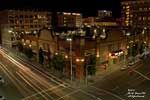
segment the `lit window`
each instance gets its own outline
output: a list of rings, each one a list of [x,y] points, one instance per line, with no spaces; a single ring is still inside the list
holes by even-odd
[[[124,22],[127,24],[130,22],[127,20]]]
[[[138,20],[141,20],[141,17],[138,17]]]
[[[129,9],[130,7],[131,6],[126,6],[126,9]]]
[[[133,15],[130,15],[130,17],[133,17]]]
[[[123,6],[123,10],[124,9],[127,7]]]
[[[130,21],[130,24],[132,24],[132,21]]]
[[[144,8],[144,10],[147,10],[147,8]]]
[[[140,11],[142,11],[142,8],[139,8]]]
[[[146,19],[146,17],[143,17],[144,22]]]
[[[129,12],[126,12],[126,15],[129,15]]]

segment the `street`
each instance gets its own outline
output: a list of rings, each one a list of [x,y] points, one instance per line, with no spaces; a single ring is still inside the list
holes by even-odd
[[[144,60],[143,64],[139,64],[135,66],[134,67],[134,68],[123,71],[121,71],[119,70],[106,77],[99,81],[91,85],[89,89],[88,87],[86,91],[91,91],[94,87],[95,89],[92,95],[98,95],[98,92],[96,91],[102,91],[107,92],[112,95],[118,97],[118,100],[119,100],[119,98],[122,100],[134,100],[132,99],[139,100],[150,100],[150,81],[150,69],[149,64],[150,66],[149,58],[145,59],[147,60]],[[145,97],[135,97],[133,98],[134,95],[130,96],[129,95],[131,91],[129,90],[132,90],[132,93],[136,93],[135,92],[139,93],[139,94],[143,92],[143,96]],[[112,98],[107,95],[106,98],[102,99],[103,100],[110,100],[110,98],[113,99]],[[105,95],[100,95],[99,93],[99,97],[105,97]],[[122,97],[123,99],[121,99]],[[115,98],[114,100],[116,100]]]
[[[116,71],[96,82],[87,86],[78,89],[71,87],[72,86],[60,80],[60,79],[49,76],[40,71],[29,64],[28,63],[16,60],[12,57],[8,55],[5,51],[1,50],[0,51],[1,54],[4,59],[1,59],[4,64],[0,63],[0,75],[4,77],[5,83],[0,85],[0,95],[6,96],[5,97],[9,100],[133,100],[133,97],[134,96],[129,96],[129,92],[131,92],[130,90],[134,91],[135,92],[144,92],[144,100],[149,100],[150,98],[149,94],[150,90],[149,84],[150,84],[149,78],[150,76],[149,58],[147,58],[144,62],[133,67],[123,71],[119,70]],[[134,97],[137,100],[143,100],[143,97]]]

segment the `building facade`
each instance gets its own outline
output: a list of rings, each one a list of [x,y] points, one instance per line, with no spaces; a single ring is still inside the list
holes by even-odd
[[[60,27],[80,27],[82,24],[82,14],[78,13],[74,13],[62,12],[57,12],[57,26]]]
[[[10,45],[7,47],[13,47],[11,46],[16,45],[15,40],[17,43],[17,41],[21,36],[21,34],[37,34],[37,30],[38,31],[44,27],[46,27],[50,28],[51,26],[51,13],[47,11],[30,10],[2,10],[4,11],[0,11],[0,22],[1,30],[2,40],[2,44],[6,45],[4,44]],[[11,35],[9,39],[8,40],[5,38],[5,35],[8,35],[6,34]],[[6,42],[7,41],[7,44]]]
[[[98,13],[98,17],[101,18],[108,17],[112,17],[112,11],[103,10],[99,10]]]
[[[146,28],[150,27],[150,0],[124,0],[121,2],[122,10],[122,14],[123,24],[124,26],[128,26],[142,28],[146,27]]]

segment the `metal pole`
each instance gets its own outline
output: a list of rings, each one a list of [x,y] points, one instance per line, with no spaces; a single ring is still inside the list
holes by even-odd
[[[88,76],[87,68],[88,66],[86,64],[86,86],[87,84],[87,74]]]
[[[71,73],[71,84],[72,82],[72,39],[70,39],[70,61]]]

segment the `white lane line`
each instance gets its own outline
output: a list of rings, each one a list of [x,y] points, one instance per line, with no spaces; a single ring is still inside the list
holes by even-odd
[[[150,80],[150,78],[139,72],[135,70],[133,70],[134,72],[138,74],[144,78],[148,80]]]
[[[32,65],[32,66],[34,66],[34,67],[32,67],[34,70],[38,71],[39,73],[52,80],[51,81],[55,82],[56,84],[66,84],[67,86],[70,86],[71,85],[65,82],[64,82],[53,75],[49,73],[45,72],[46,74],[45,74],[41,72],[38,69],[40,69],[40,68],[36,69],[37,67],[35,65],[31,63],[29,64],[23,61],[23,59],[20,58],[20,57],[17,58],[24,63],[30,66]],[[1,50],[2,52],[6,54],[5,51],[9,51],[7,49],[4,48],[3,50]],[[51,77],[47,76],[46,74],[50,75]],[[56,80],[53,79],[54,77]],[[7,54],[7,56],[9,55]],[[35,66],[36,68],[34,68]],[[60,81],[59,83],[58,81]],[[57,81],[57,80],[59,80]],[[10,57],[10,56],[9,57]],[[12,57],[11,57],[12,58]],[[31,65],[30,64],[31,64]],[[65,85],[64,86],[65,86]]]
[[[85,90],[79,90],[84,93],[85,93],[85,94],[97,99],[101,99],[100,100],[102,99],[94,95],[84,91]]]
[[[55,100],[59,100],[62,99],[66,97],[79,91],[80,90],[76,90],[63,96]]]
[[[62,86],[59,86],[61,85],[57,86],[47,89],[41,91],[29,96],[22,99],[23,100],[25,100],[33,97],[40,94],[40,93],[44,93],[58,88]]]
[[[35,87],[27,80],[19,73],[17,74],[31,87],[38,93],[40,91]],[[45,94],[39,93],[45,100],[48,100],[46,96],[43,95]],[[53,100],[54,100],[54,99],[53,98]]]
[[[92,86],[89,86],[100,91],[102,91],[106,93],[115,97],[121,100],[125,100],[126,99],[122,98],[119,96],[115,94],[110,92],[103,89],[100,89],[96,87]]]
[[[17,89],[19,90],[19,92],[21,92],[22,95],[24,96],[26,96],[26,94],[25,91],[22,91],[22,90],[26,90],[26,88],[23,87],[24,86],[20,87],[19,85],[21,85],[20,81],[13,74],[8,71],[7,68],[5,69],[5,66],[2,63],[0,63],[2,71],[7,75],[8,78],[10,79],[13,84],[16,86]],[[2,66],[4,66],[2,67]],[[4,67],[4,68],[3,68]],[[28,92],[29,92],[29,91]]]

